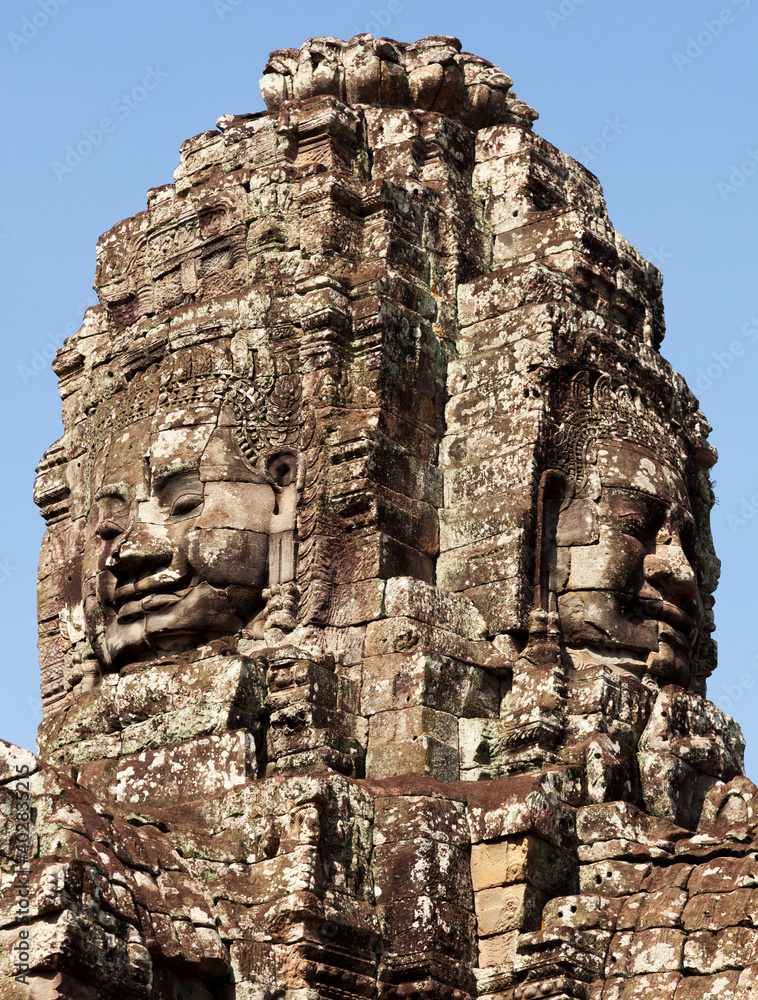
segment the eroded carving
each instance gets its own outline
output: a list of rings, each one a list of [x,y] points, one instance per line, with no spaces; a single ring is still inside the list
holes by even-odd
[[[687,485],[692,476],[694,449],[683,434],[660,449],[649,446],[656,429],[656,409],[605,375],[585,371],[574,375],[557,417],[560,422],[552,443],[561,463],[558,478],[544,497],[541,600],[560,616],[564,641],[575,665],[599,662],[688,687],[703,625],[703,580],[698,578],[700,537]]]
[[[361,35],[347,42],[326,37],[272,53],[261,84],[269,111],[232,117],[184,144],[173,184],[151,190],[146,212],[115,227],[98,244],[97,305],[57,357],[65,432],[39,465],[36,496],[48,525],[40,563],[40,653],[45,719],[40,731],[40,758],[0,743],[1,996],[130,1000],[360,1000],[483,1000],[753,997],[758,979],[756,788],[743,774],[740,728],[704,696],[714,659],[712,604],[718,569],[708,528],[714,455],[697,401],[658,353],[663,333],[660,275],[610,225],[597,179],[530,130],[536,114],[513,95],[510,78],[445,35],[409,44]],[[10,981],[21,953],[35,985]]]

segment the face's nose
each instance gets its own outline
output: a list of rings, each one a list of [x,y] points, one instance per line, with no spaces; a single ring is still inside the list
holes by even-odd
[[[155,536],[147,525],[137,522],[130,527],[118,541],[107,562],[108,567],[131,576],[140,576],[159,567],[170,564],[173,557],[173,551],[168,539]]]
[[[677,534],[673,533],[666,542],[658,542],[654,553],[645,556],[643,566],[644,578],[665,596],[680,604],[694,600],[697,592],[697,579],[693,568],[684,552]]]

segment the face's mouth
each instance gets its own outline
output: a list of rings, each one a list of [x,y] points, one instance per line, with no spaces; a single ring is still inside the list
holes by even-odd
[[[161,611],[182,600],[184,595],[167,593],[149,595],[140,601],[126,603],[119,610],[117,614],[117,620],[119,624],[131,624],[144,617],[146,613]]]
[[[657,600],[643,600],[641,604],[648,617],[659,622],[659,634],[684,650],[689,651],[694,630],[694,623],[692,617],[679,606],[663,599]]]
[[[119,625],[128,625],[144,618],[147,614],[162,611],[182,600],[192,588],[191,573],[181,577],[175,574],[161,573],[123,586],[117,589],[114,595],[113,605],[116,611],[116,619]]]

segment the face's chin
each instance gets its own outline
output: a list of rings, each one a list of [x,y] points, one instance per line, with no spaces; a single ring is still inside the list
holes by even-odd
[[[658,650],[651,653],[647,658],[646,667],[647,673],[657,678],[664,683],[670,683],[685,687],[689,685],[691,678],[691,653],[692,645],[691,640],[680,631],[661,621],[659,625],[659,637]]]
[[[143,663],[160,655],[186,651],[220,636],[238,631],[244,624],[246,605],[253,611],[254,594],[248,595],[248,601],[240,601],[237,592],[234,609],[226,591],[215,588],[203,581],[177,594],[165,595],[149,595],[141,600],[126,603],[117,610],[112,606],[105,608],[104,648],[111,666],[116,668],[125,663]]]

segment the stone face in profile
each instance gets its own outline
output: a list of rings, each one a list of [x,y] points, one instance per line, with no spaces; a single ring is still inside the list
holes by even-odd
[[[748,897],[756,880],[758,791],[743,775],[740,727],[704,697],[715,659],[712,606],[718,570],[709,531],[713,453],[698,402],[658,352],[663,333],[660,274],[611,227],[597,178],[532,132],[535,113],[513,95],[510,78],[445,35],[406,44],[362,35],[348,41],[324,37],[272,54],[261,81],[268,112],[220,118],[217,130],[185,142],[173,184],[149,192],[147,210],[101,237],[96,282],[100,302],[57,358],[65,434],[43,457],[35,494],[48,523],[40,564],[39,625],[45,719],[39,734],[44,764],[0,744],[0,798],[18,773],[28,776],[35,820],[33,868],[3,890],[33,900],[35,996],[139,999],[276,1000],[281,997],[475,1000],[607,996],[752,995],[757,977]]]
[[[599,497],[568,500],[559,512],[556,531],[555,591],[563,636],[573,661],[606,661],[642,676],[646,671],[662,680],[688,686],[690,679],[690,659],[702,622],[702,611],[697,605],[695,524],[683,478],[665,467],[651,450],[625,442],[603,442],[598,445]]]
[[[661,437],[666,425],[687,426],[670,374],[648,372],[635,387],[598,370],[598,366],[553,377],[547,411],[554,430],[547,440],[548,456],[538,499],[539,551],[535,569],[535,596],[543,611],[557,613],[567,657],[575,668],[604,662],[616,671],[647,678],[646,683],[698,685],[711,668],[703,663],[711,656],[707,631],[715,562],[707,520],[709,497],[703,490],[705,473],[714,456],[692,431]]]

